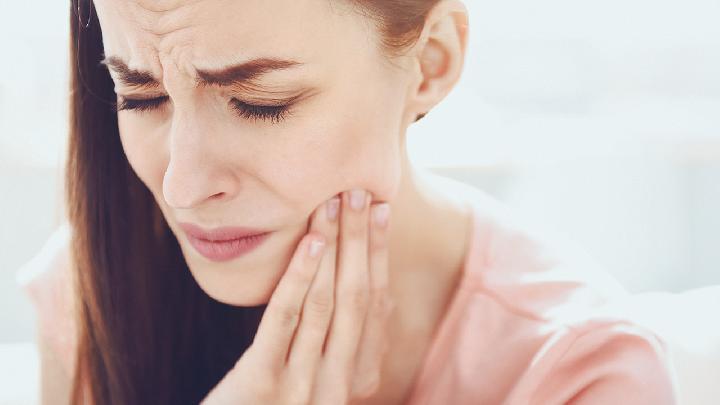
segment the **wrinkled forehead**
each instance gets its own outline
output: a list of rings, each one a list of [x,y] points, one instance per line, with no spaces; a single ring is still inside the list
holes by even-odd
[[[341,41],[351,41],[357,47],[369,47],[367,25],[346,7],[346,1],[330,0],[94,0],[102,31],[105,56],[119,56],[131,67],[151,72],[156,77],[162,77],[170,63],[181,72],[193,77],[195,69],[208,69],[258,57],[270,56],[301,60],[305,63],[322,60],[329,50],[343,46]]]

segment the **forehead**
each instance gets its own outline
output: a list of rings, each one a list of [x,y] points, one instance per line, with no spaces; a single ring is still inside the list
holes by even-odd
[[[351,43],[356,53],[371,48],[367,24],[347,7],[345,1],[330,0],[94,0],[102,31],[105,54],[120,57],[131,67],[150,72],[156,77],[163,77],[170,64],[181,72],[193,77],[195,69],[211,69],[255,58],[267,56],[297,60],[307,63],[318,62],[327,58],[329,51],[342,54],[343,47]]]

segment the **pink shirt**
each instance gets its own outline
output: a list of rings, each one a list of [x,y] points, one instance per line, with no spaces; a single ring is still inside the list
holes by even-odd
[[[435,335],[409,400],[408,405],[489,404],[522,405],[584,404],[603,405],[625,404],[642,405],[676,404],[676,383],[666,343],[652,331],[621,317],[602,315],[600,308],[629,296],[625,290],[586,255],[581,248],[546,230],[539,233],[487,194],[480,192],[471,199],[474,227],[461,281],[456,294]],[[41,272],[28,279],[25,287],[37,308],[40,333],[50,336],[68,371],[72,370],[75,345],[68,274],[56,271]],[[61,231],[59,238],[67,238],[67,231]],[[57,270],[66,266],[47,266]]]

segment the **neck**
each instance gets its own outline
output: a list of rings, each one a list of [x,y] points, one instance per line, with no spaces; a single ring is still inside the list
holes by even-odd
[[[469,209],[466,204],[449,194],[443,187],[443,180],[426,170],[416,168],[405,158],[402,167],[402,175],[398,193],[391,203],[390,252],[389,264],[391,276],[420,271],[443,272],[452,272],[462,266],[467,246],[470,222]]]
[[[391,298],[396,306],[387,323],[386,336],[389,349],[383,365],[381,388],[377,394],[362,403],[372,404],[402,403],[410,392],[437,329],[456,291],[468,247],[470,227],[469,206],[453,198],[453,193],[443,186],[444,181],[423,170],[417,170],[405,160],[399,192],[391,202],[389,276]]]

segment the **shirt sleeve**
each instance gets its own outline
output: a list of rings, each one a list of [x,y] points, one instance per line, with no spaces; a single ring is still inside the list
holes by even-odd
[[[577,330],[548,370],[544,378],[535,386],[529,404],[560,404],[583,405],[619,404],[650,405],[671,405],[677,403],[675,378],[667,349],[665,343],[650,331],[634,324],[623,322],[612,322],[593,328]]]

